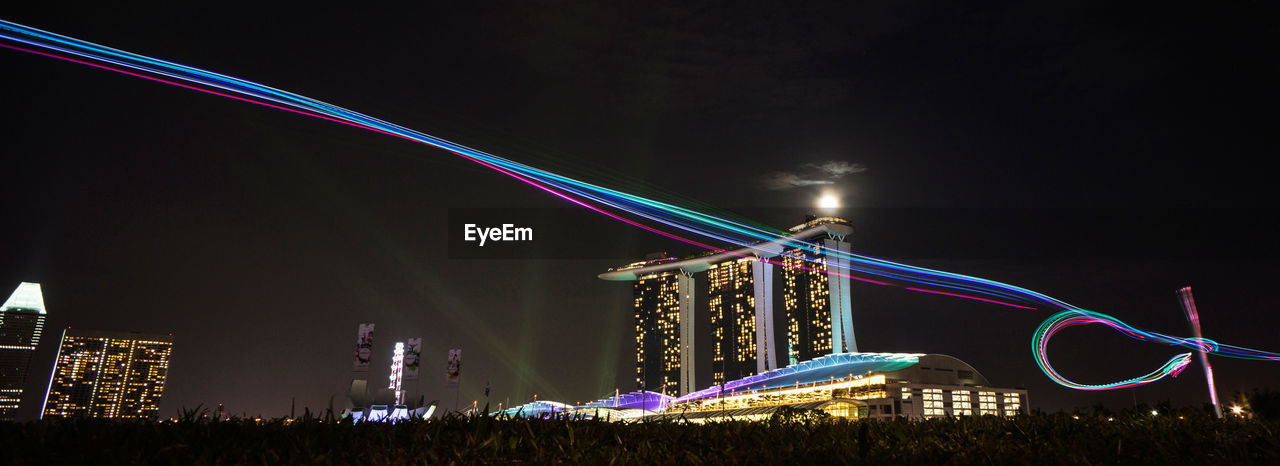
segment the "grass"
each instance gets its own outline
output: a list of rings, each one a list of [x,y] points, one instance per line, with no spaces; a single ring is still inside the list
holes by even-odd
[[[1280,441],[1275,434],[1280,422],[1262,419],[1213,419],[1200,413],[1114,416],[1103,415],[1035,414],[1008,420],[991,417],[910,421],[849,421],[791,412],[766,422],[731,422],[702,425],[674,423],[621,424],[579,419],[500,419],[456,416],[395,424],[353,424],[308,416],[295,420],[206,422],[190,411],[175,423],[125,422],[85,419],[0,424],[0,450],[5,464],[117,463],[176,464],[380,464],[553,462],[599,464],[841,463],[876,464],[1280,464]]]

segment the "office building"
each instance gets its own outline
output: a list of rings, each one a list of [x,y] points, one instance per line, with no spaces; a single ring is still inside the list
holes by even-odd
[[[0,308],[0,421],[15,421],[29,372],[31,360],[40,340],[46,315],[41,288],[38,283],[22,282]]]
[[[82,330],[68,328],[63,333],[42,416],[67,417],[75,416],[100,418],[153,419],[158,417],[159,406],[165,385],[173,343],[173,335],[145,334],[134,332],[110,332]]]

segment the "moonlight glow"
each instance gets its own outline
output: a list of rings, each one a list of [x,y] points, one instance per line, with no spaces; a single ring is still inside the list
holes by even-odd
[[[827,209],[835,209],[840,207],[840,201],[838,197],[833,194],[828,193],[824,194],[817,200],[818,208]]]

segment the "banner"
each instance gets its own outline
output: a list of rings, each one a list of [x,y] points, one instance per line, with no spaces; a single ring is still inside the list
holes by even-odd
[[[416,380],[418,377],[418,373],[420,361],[422,338],[411,338],[407,340],[404,353],[404,361],[403,370],[404,380]]]
[[[450,349],[448,355],[448,361],[446,369],[446,383],[448,387],[455,388],[459,386],[460,381],[461,349]]]
[[[374,323],[364,323],[359,325],[358,335],[353,364],[353,371],[358,372],[367,372],[372,358]]]

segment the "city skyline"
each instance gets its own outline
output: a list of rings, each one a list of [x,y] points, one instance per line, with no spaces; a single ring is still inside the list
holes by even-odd
[[[1184,327],[1173,291],[1195,286],[1207,339],[1268,349],[1274,299],[1265,294],[1275,252],[1258,221],[1271,216],[1267,179],[1244,156],[1275,149],[1265,126],[1273,69],[1252,57],[1269,56],[1266,41],[1241,49],[1259,30],[1240,9],[1209,14],[1245,24],[1202,35],[1158,26],[1208,20],[1198,11],[1099,5],[1123,20],[1081,28],[1090,12],[1050,7],[865,11],[830,5],[804,10],[738,12],[726,27],[682,7],[667,12],[684,26],[668,26],[649,10],[617,15],[586,9],[488,11],[480,6],[393,18],[319,10],[297,23],[148,11],[135,17],[27,10],[3,18],[289,88],[533,162],[548,160],[642,185],[732,210],[775,209],[757,220],[774,226],[807,212],[825,189],[838,192],[857,231],[854,250],[1019,284],[1180,336]],[[422,334],[427,374],[448,348],[467,348],[470,369],[493,377],[498,398],[562,391],[559,400],[592,399],[628,382],[635,367],[628,354],[626,291],[598,282],[594,274],[646,250],[676,250],[670,243],[618,226],[580,240],[601,259],[449,261],[442,212],[453,207],[556,208],[558,201],[418,147],[5,50],[4,100],[15,108],[2,135],[11,145],[6,207],[19,226],[5,231],[1,276],[46,284],[50,326],[175,331],[184,341],[162,412],[222,402],[252,414],[281,412],[296,395],[303,406],[320,407],[344,388],[342,366],[319,368],[312,361],[347,361],[351,325],[379,321],[384,342]],[[956,355],[1010,386],[1027,386],[1046,409],[1141,400],[1197,403],[1204,385],[1187,376],[1125,393],[1083,394],[1056,388],[1038,373],[1026,344],[1043,315],[856,285],[859,348],[865,351],[920,351]],[[1081,348],[1061,363],[1064,373],[1107,380],[1129,376],[1167,358],[1172,349],[1127,341],[1103,329],[1085,329],[1062,337],[1062,348]],[[1280,383],[1270,364],[1214,359],[1221,394]],[[1047,211],[1034,222],[977,222],[962,208],[1047,208],[1092,207],[1081,224],[1060,220],[1080,213]],[[938,207],[941,211],[880,223],[866,208]],[[302,27],[342,18],[362,39],[350,42]],[[1149,226],[1105,223],[1115,206],[1134,217],[1182,216]],[[31,367],[44,367],[54,353],[42,344]],[[215,374],[244,369],[241,381],[222,381]],[[1096,361],[1117,353],[1132,354],[1133,360]],[[465,398],[484,398],[464,381]],[[541,235],[573,235],[568,226]],[[448,393],[432,386],[427,399]]]

